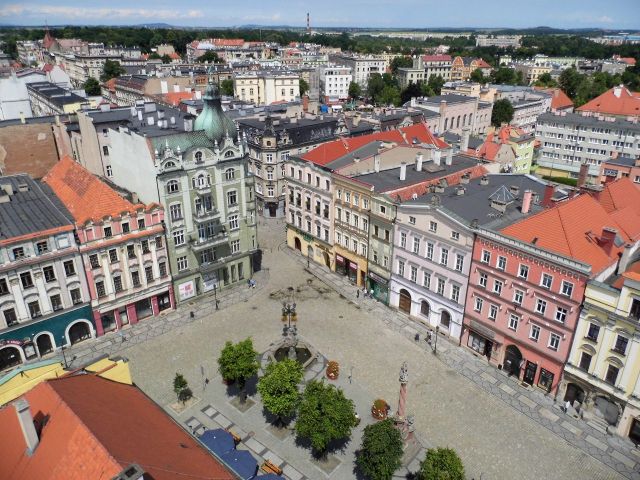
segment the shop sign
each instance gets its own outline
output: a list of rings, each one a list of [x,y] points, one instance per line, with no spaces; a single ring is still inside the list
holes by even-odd
[[[195,296],[195,285],[193,280],[189,281],[179,285],[179,295],[181,300],[185,300],[191,298]]]
[[[217,275],[214,273],[203,274],[203,288],[204,292],[213,290],[217,283]]]
[[[369,273],[369,277],[378,283],[385,285],[389,284],[388,283],[388,280],[378,275],[374,272],[370,271]]]
[[[336,261],[340,263],[344,263],[345,261],[343,257],[337,254],[336,255]]]
[[[22,346],[24,342],[19,340],[0,340],[0,345],[15,345]]]
[[[493,339],[495,338],[495,334],[492,330],[476,321],[477,320],[471,320],[470,323],[470,328],[489,339]]]
[[[349,264],[350,269],[358,270],[356,269],[358,269],[358,265],[355,263],[350,261]]]
[[[310,235],[305,233],[301,235],[306,242],[311,242],[313,239],[314,238]]]

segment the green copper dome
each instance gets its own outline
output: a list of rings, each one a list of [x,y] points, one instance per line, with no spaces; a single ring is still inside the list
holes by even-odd
[[[227,133],[233,139],[236,133],[236,128],[234,122],[225,115],[222,109],[220,97],[217,86],[210,83],[207,88],[203,97],[204,103],[203,109],[194,122],[194,130],[204,130],[208,138],[212,141],[216,141],[220,144]]]

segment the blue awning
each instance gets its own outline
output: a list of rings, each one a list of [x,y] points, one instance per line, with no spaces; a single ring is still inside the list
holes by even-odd
[[[255,477],[258,465],[256,460],[247,450],[233,450],[221,456],[221,459],[243,480],[249,480]]]
[[[267,474],[258,476],[257,478],[256,476],[256,480],[284,480],[284,477],[282,477],[273,473],[269,473]]]
[[[210,450],[219,456],[221,456],[235,449],[235,443],[230,433],[223,429],[216,429],[212,430],[206,430],[198,439]]]

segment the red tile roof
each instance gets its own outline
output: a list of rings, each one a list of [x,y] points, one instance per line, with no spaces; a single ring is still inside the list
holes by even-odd
[[[217,46],[237,47],[241,47],[245,44],[243,39],[213,39],[213,44]]]
[[[192,100],[195,96],[195,92],[169,92],[163,95],[164,101],[169,104],[175,106],[179,105],[183,100]]]
[[[426,55],[422,56],[423,61],[451,61],[452,57],[449,55],[441,54],[443,55]]]
[[[551,108],[554,110],[561,110],[573,107],[574,105],[570,98],[566,95],[562,89],[558,88],[554,88],[534,87],[536,89],[552,95],[552,99]]]
[[[439,184],[442,179],[446,180],[448,186],[452,186],[460,184],[461,177],[468,173],[472,179],[482,177],[488,173],[487,169],[481,165],[477,165],[469,169],[452,173],[448,175],[432,179],[405,187],[405,186],[399,188],[395,190],[390,190],[383,192],[387,195],[394,197],[399,197],[401,201],[405,201],[411,199],[414,194],[419,196],[424,195],[428,186]]]
[[[618,86],[611,89],[580,107],[576,110],[583,112],[595,112],[605,114],[625,116],[640,116],[640,92],[632,92],[627,88],[623,86]]]
[[[629,207],[637,208],[640,204],[640,192],[636,186],[627,178],[623,178],[612,182],[607,183],[599,196],[599,200],[607,212],[620,211]]]
[[[301,156],[304,159],[320,165],[325,165],[355,150],[375,141],[380,141],[396,143],[413,144],[415,139],[417,143],[431,144],[441,148],[447,148],[448,144],[433,135],[429,129],[426,123],[418,123],[407,127],[355,137],[338,139],[321,145]]]
[[[99,222],[106,217],[117,217],[124,212],[134,213],[138,208],[144,208],[144,205],[135,205],[121,197],[118,193],[79,164],[67,156],[54,165],[43,179],[53,190],[58,197],[71,213],[78,224],[82,224],[90,220]]]
[[[476,60],[476,68],[485,69],[490,69],[492,68],[490,64],[489,64],[481,58],[480,58]]]
[[[13,404],[0,410],[0,424],[3,433],[0,437],[0,448],[3,453],[0,465],[0,478],[28,480],[68,480],[109,479],[131,464],[138,463],[153,480],[172,480],[178,478],[233,480],[234,476],[180,427],[157,405],[135,386],[115,382],[92,375],[82,374],[46,381],[38,385],[24,395],[30,405],[31,413],[36,420],[47,419],[40,435],[40,442],[32,455],[26,455],[26,447]]]

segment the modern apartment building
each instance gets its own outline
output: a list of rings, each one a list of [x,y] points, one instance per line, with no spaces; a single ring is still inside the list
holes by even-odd
[[[329,58],[331,62],[341,65],[344,65],[351,68],[353,81],[359,84],[363,89],[367,88],[369,76],[374,73],[384,74],[389,64],[383,58],[375,56],[338,54],[330,54]]]
[[[332,65],[328,65],[323,67],[319,67],[319,86],[320,94],[323,98],[330,99],[344,100],[348,98],[349,94],[349,86],[353,79],[351,68],[347,66]]]
[[[473,135],[486,134],[491,123],[492,103],[481,101],[477,98],[462,95],[450,94],[439,96],[418,98],[410,104],[414,108],[425,110],[439,114],[437,129],[434,133],[443,134],[446,132],[461,134],[464,129],[469,129]]]

